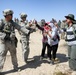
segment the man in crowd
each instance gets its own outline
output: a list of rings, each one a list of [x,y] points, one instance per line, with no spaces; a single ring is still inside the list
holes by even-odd
[[[15,39],[15,32],[14,34],[15,30],[16,29],[27,35],[30,33],[29,30],[28,30],[23,27],[22,27],[16,23],[12,20],[13,16],[13,11],[10,9],[5,9],[3,12],[3,14],[5,19],[0,21],[0,74],[3,68],[6,57],[7,52],[9,51],[11,56],[13,66],[14,70],[18,71],[16,70],[18,70],[18,66],[16,52]]]

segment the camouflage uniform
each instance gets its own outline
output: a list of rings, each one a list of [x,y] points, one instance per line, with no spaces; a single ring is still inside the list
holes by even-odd
[[[30,34],[28,35],[26,35],[21,32],[20,33],[21,37],[21,41],[20,39],[22,46],[22,52],[24,61],[27,63],[27,61],[30,49],[29,51],[29,42]],[[34,29],[30,28],[29,24],[25,21],[23,21],[23,18],[26,18],[28,16],[24,13],[21,13],[20,16],[22,20],[21,20],[19,24],[22,26],[20,27],[24,27],[29,30],[31,31],[29,32],[33,32],[33,30]]]
[[[29,32],[30,31],[22,27],[16,23],[12,20],[11,20],[7,22],[6,19],[2,21],[1,19],[0,24],[0,73],[3,68],[4,63],[5,61],[6,55],[8,51],[10,52],[13,66],[15,70],[18,70],[18,66],[16,52],[15,39],[15,32],[14,34],[15,29],[16,29],[23,32],[23,33],[28,35]],[[13,11],[9,9],[7,9],[3,11],[3,14],[4,16],[13,15]],[[6,17],[5,16],[5,18],[6,18]]]

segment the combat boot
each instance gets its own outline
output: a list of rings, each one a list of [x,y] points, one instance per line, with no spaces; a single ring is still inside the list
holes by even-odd
[[[18,71],[18,66],[14,66],[14,71]]]

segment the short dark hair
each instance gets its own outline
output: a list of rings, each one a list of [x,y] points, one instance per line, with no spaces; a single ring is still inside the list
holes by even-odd
[[[49,24],[45,23],[45,26]]]

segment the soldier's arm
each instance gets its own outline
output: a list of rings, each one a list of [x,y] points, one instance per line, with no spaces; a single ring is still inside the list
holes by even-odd
[[[4,21],[0,20],[0,31],[2,28],[3,22]]]
[[[23,33],[28,35],[30,32],[29,30],[24,27],[22,27],[18,24],[14,22],[14,25],[17,30],[23,32]]]
[[[4,21],[0,20],[0,39],[3,39],[3,41],[6,35],[7,34],[3,33],[2,27],[3,29],[3,22]]]
[[[35,28],[34,24],[31,24],[29,23],[24,27],[30,31],[30,33],[32,33],[36,31],[36,26]]]
[[[28,29],[33,27],[31,26],[35,26],[33,24],[29,23],[28,23],[24,26]]]
[[[28,29],[30,27],[29,24],[27,24],[24,26]]]

